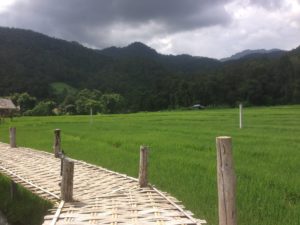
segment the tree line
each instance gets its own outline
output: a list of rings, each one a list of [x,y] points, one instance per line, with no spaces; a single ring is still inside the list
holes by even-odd
[[[36,97],[30,95],[26,92],[22,93],[15,93],[9,96],[12,100],[20,109],[19,114],[27,116],[39,116],[62,115],[74,115],[78,114],[83,115],[93,113],[93,114],[102,113],[119,113],[124,112],[125,107],[124,103],[124,99],[121,95],[114,93],[107,93],[103,94],[98,90],[94,90],[84,89],[79,91],[75,94],[66,94],[62,102],[58,103],[51,99],[38,101]]]
[[[25,115],[51,115],[53,111],[57,114],[88,114],[92,108],[94,113],[112,113],[146,111],[151,111],[189,107],[195,104],[201,104],[207,106],[234,106],[240,102],[250,105],[300,104],[300,47],[276,57],[270,57],[266,54],[225,62],[221,62],[217,60],[190,56],[172,56],[162,55],[142,44],[135,44],[123,49],[114,48],[101,51],[86,48],[76,43],[55,39],[34,32],[17,29],[0,28],[0,96],[11,96],[22,109],[21,113]],[[57,92],[51,87],[57,82],[73,88],[73,92],[67,88]]]

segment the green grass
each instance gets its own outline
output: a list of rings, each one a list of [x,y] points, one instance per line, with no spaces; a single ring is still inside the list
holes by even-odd
[[[192,111],[142,113],[123,115],[99,115],[94,117],[91,125],[89,116],[37,117],[17,118],[0,126],[0,140],[8,142],[8,126],[17,126],[17,143],[21,146],[26,146],[51,151],[53,136],[53,129],[62,128],[62,142],[63,148],[69,156],[87,161],[117,171],[138,177],[139,145],[144,144],[150,146],[150,182],[159,188],[170,193],[182,201],[184,205],[198,217],[206,219],[210,225],[217,225],[217,207],[216,164],[215,136],[226,135],[232,136],[235,166],[237,175],[238,225],[298,225],[300,220],[300,181],[299,177],[300,161],[300,106],[284,106],[280,107],[245,108],[244,113],[244,129],[238,129],[238,109],[227,109]]]
[[[16,191],[15,195],[13,199],[11,199],[10,188],[10,181],[7,177],[0,175],[0,210],[6,215],[8,222],[12,225],[38,225],[42,224],[44,216],[48,209],[52,207],[52,204],[40,198],[18,185]]]

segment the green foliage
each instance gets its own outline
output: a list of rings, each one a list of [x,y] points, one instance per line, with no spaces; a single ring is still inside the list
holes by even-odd
[[[19,106],[20,106],[20,112],[23,113],[29,110],[33,109],[37,101],[36,97],[31,96],[26,92],[22,93],[15,93],[12,95],[10,97],[15,104]]]
[[[24,116],[39,116],[58,115],[65,114],[72,115],[79,114],[83,115],[90,114],[92,109],[93,114],[102,113],[119,113],[124,111],[125,106],[125,102],[124,97],[119,94],[115,93],[103,94],[98,90],[95,89],[91,90],[87,89],[83,89],[75,94],[67,94],[61,97],[64,97],[62,102],[57,109],[55,101],[40,101],[35,107],[24,112],[23,113]],[[29,100],[33,99],[35,104],[37,98],[29,96],[26,92],[21,94],[16,93],[12,97],[13,101],[20,102],[22,103],[23,109],[28,108],[31,102]]]
[[[80,91],[79,91],[77,95],[78,98],[82,97],[84,98],[91,99],[95,100],[100,99],[101,95],[101,92],[98,90],[94,90],[84,89]]]
[[[52,89],[53,94],[59,95],[63,93],[72,94],[76,94],[77,90],[71,86],[65,83],[61,82],[53,82],[55,83],[51,83],[50,86]]]
[[[93,112],[95,114],[102,111],[102,104],[100,100],[101,96],[101,92],[100,92],[97,90],[92,90],[84,89],[79,92],[78,91],[77,97],[75,102],[77,115],[78,114],[89,114],[91,109]]]
[[[42,224],[44,215],[45,215],[48,209],[52,207],[52,204],[34,195],[30,192],[18,185],[16,194],[14,199],[12,200],[10,196],[10,180],[0,174],[0,210],[7,216],[8,222],[12,225],[38,225]]]
[[[195,213],[197,217],[206,219],[210,225],[217,225],[217,200],[216,157],[215,136],[232,135],[234,160],[237,177],[237,205],[239,225],[279,225],[283,224],[298,225],[300,220],[300,189],[299,170],[300,144],[299,140],[300,132],[300,106],[290,106],[250,108],[244,108],[244,128],[239,130],[238,109],[214,109],[167,112],[143,113],[120,115],[95,115],[91,124],[89,116],[25,117],[17,118],[0,125],[0,141],[8,142],[8,126],[16,126],[18,134],[18,145],[51,151],[53,130],[57,128],[62,129],[63,148],[67,155],[74,158],[87,161],[134,177],[138,177],[139,146],[143,144],[150,146],[149,165],[149,176],[150,183],[178,198],[188,209]]]
[[[124,99],[121,95],[116,93],[104,94],[102,95],[101,91],[95,90],[84,89],[79,91],[75,97],[68,95],[65,99],[61,106],[64,112],[68,114],[79,114],[83,115],[90,114],[92,109],[93,114],[102,113],[119,113],[123,110],[124,106]]]
[[[83,97],[81,97],[75,102],[76,106],[76,111],[77,113],[82,115],[86,114],[90,114],[90,110],[92,109],[94,113],[101,112],[101,110],[102,106],[100,101],[92,100],[94,99],[90,99]]]
[[[55,103],[52,101],[41,101],[31,110],[26,111],[24,114],[26,116],[46,116],[53,115],[53,110],[55,107]]]
[[[64,109],[64,113],[68,115],[75,115],[77,113],[76,108],[77,107],[73,104],[67,104],[69,105],[65,105]]]
[[[101,96],[101,102],[103,106],[103,112],[106,113],[120,113],[124,107],[125,101],[124,103],[124,98],[119,94],[111,93],[113,94],[105,94]]]
[[[154,50],[140,43],[135,43],[125,48],[111,48],[100,51],[89,49],[74,43],[51,38],[34,32],[17,29],[0,28],[0,62],[2,62],[0,69],[0,96],[6,96],[16,92],[20,93],[27,92],[41,101],[47,99],[57,102],[62,113],[75,114],[73,113],[87,114],[92,106],[95,112],[110,112],[100,100],[100,96],[90,96],[91,93],[82,93],[78,96],[76,91],[85,89],[98,90],[102,93],[116,93],[122,96],[126,103],[121,111],[133,112],[138,111],[155,111],[165,109],[187,107],[197,103],[204,105],[223,105],[234,106],[241,101],[251,105],[270,105],[300,103],[300,55],[299,48],[289,52],[265,56],[257,55],[232,61],[223,62],[213,59],[183,55],[176,56],[159,54]],[[23,113],[34,106],[25,104],[25,108],[21,109]],[[71,102],[66,100],[69,96],[77,98]],[[119,113],[121,109],[113,110]]]
[[[78,90],[69,85],[65,83],[61,82],[55,82],[50,84],[50,94],[54,99],[57,102],[63,102],[63,101],[66,97],[67,96],[72,96],[76,95],[77,91]]]

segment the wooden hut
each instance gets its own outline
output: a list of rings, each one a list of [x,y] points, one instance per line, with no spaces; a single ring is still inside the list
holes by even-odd
[[[12,118],[14,113],[18,110],[18,109],[10,99],[0,98],[0,117],[1,119],[5,117],[10,117]]]

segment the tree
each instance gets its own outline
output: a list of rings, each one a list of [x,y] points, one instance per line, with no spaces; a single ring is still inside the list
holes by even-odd
[[[35,97],[31,96],[26,92],[22,93],[16,93],[12,95],[11,96],[12,101],[17,105],[20,106],[20,111],[22,114],[26,111],[33,109],[36,104],[37,100]]]
[[[101,96],[101,100],[103,107],[103,112],[106,113],[116,113],[121,112],[124,106],[124,99],[120,94],[112,93],[110,94],[104,94]]]
[[[89,114],[91,109],[92,109],[95,114],[102,111],[102,105],[100,101],[98,101],[84,97],[83,98],[82,96],[78,98],[75,103],[76,107],[76,110],[77,114],[81,114],[84,115]]]
[[[55,107],[55,102],[51,101],[43,101],[41,102],[40,102],[31,110],[26,111],[24,114],[24,115],[31,116],[48,116],[53,115],[53,110]]]
[[[102,108],[101,96],[101,92],[97,90],[94,90],[84,89],[80,91],[79,91],[77,95],[77,98],[75,102],[76,108],[76,112],[79,114],[89,114],[91,109],[93,110],[93,114],[94,113],[102,112],[103,106]]]

